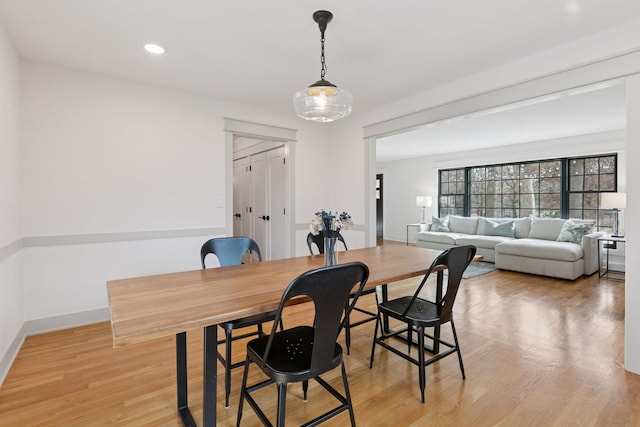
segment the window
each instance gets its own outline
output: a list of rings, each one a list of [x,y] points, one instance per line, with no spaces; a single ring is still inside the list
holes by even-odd
[[[466,189],[465,169],[458,169],[456,170],[449,170],[439,171],[439,202],[438,206],[440,215],[464,215],[464,204]]]
[[[602,227],[608,228],[613,226],[611,210],[599,210],[599,192],[615,192],[617,188],[617,158],[614,154],[605,156],[569,159],[569,217],[574,218],[594,219]]]
[[[609,154],[598,156],[569,158],[471,167],[445,170],[439,170],[440,193],[438,200],[439,216],[454,214],[472,216],[501,217],[536,217],[579,218],[596,220],[600,227],[608,228],[612,226],[611,211],[599,209],[599,193],[617,191],[617,155]]]

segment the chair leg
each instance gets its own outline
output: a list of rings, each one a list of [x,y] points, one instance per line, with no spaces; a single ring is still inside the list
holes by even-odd
[[[345,333],[345,338],[347,350],[347,356],[350,356],[350,347],[351,341],[350,328],[351,330],[350,321],[350,316],[346,316]],[[348,301],[347,304],[348,306]]]
[[[381,328],[381,324],[380,317],[380,313],[378,313],[374,330],[372,345],[370,360],[370,369],[372,368],[374,360],[375,348],[377,336],[378,328]],[[382,333],[382,329],[381,329],[381,333]]]
[[[229,400],[231,384],[231,367],[232,363],[231,359],[232,341],[232,331],[225,328],[225,337],[226,341],[225,346],[225,402],[225,408],[229,408]]]
[[[457,335],[456,330],[453,319],[452,318],[450,322],[451,324],[452,330],[457,353],[460,367],[463,379],[466,379],[465,372],[462,359],[461,352]]]
[[[356,426],[355,420],[349,388],[348,383],[344,361],[341,363],[342,369],[342,375],[345,392],[346,402],[347,404],[352,427]]]
[[[245,362],[243,378],[241,386],[239,403],[237,417],[236,427],[239,427],[242,416],[244,399],[244,395],[246,391],[247,380],[250,362],[248,356]]]
[[[421,393],[421,403],[425,403],[425,388],[426,384],[425,375],[424,335],[424,327],[417,327],[418,341],[418,358],[419,382]]]
[[[302,384],[303,392],[303,401],[306,402],[308,401],[308,394],[307,396],[308,390],[308,380],[304,380]]]
[[[407,340],[408,349],[407,351],[409,355],[411,353],[412,337],[413,331],[413,327],[409,324],[408,323],[407,334]]]
[[[277,386],[278,392],[277,415],[277,427],[284,427],[285,417],[286,401],[287,383],[278,383]]]

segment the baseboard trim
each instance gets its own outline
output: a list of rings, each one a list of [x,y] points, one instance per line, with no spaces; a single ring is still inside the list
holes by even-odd
[[[91,324],[110,320],[110,311],[108,307],[98,309],[44,318],[26,321],[23,328],[25,332],[26,336],[34,335]]]
[[[11,367],[16,358],[21,347],[26,337],[25,328],[24,323],[11,343],[3,356],[0,360],[0,388],[8,374]]]

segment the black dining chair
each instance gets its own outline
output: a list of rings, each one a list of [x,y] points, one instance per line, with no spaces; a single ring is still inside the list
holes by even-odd
[[[303,400],[307,401],[308,381],[314,379],[340,402],[340,405],[321,415],[305,425],[316,425],[348,409],[352,427],[356,424],[348,384],[342,349],[337,338],[366,283],[369,273],[368,267],[362,262],[353,262],[309,271],[299,276],[288,285],[283,294],[276,315],[276,321],[269,335],[251,340],[247,345],[247,352],[236,425],[239,427],[243,412],[243,404],[245,399],[253,409],[264,425],[272,425],[251,394],[255,391],[273,383],[277,384],[277,426],[284,426],[287,384],[294,382],[303,382]],[[276,332],[276,323],[281,320],[284,308],[293,299],[302,297],[311,299],[313,309],[315,313],[312,325],[302,325]],[[319,376],[341,366],[344,393],[343,395]],[[251,361],[269,378],[252,386],[247,386]],[[350,294],[356,295],[349,305]]]
[[[312,255],[314,254],[313,249],[313,245],[315,245],[318,251],[318,253],[323,254],[324,252],[324,235],[322,231],[319,231],[319,234],[315,235],[310,232],[307,236],[307,243],[310,254]],[[337,236],[338,240],[343,244],[345,250],[348,250],[346,243],[342,235],[338,233]]]
[[[350,322],[350,317],[347,317],[347,323],[345,327],[345,340],[347,348],[347,355],[350,355],[351,334],[350,336],[351,328],[376,320],[376,313],[358,307],[354,307],[354,310],[359,312],[365,315],[365,317],[353,323]],[[315,244],[319,253],[324,254],[324,236],[321,230],[318,235],[314,235],[310,232],[307,236],[307,244],[311,255],[314,255],[313,244]],[[376,287],[362,292],[362,295],[372,294],[376,292]],[[342,235],[338,234],[338,240],[343,243],[345,250],[348,250],[347,246]],[[353,294],[350,298],[353,299]]]
[[[462,377],[466,378],[456,330],[453,319],[453,306],[461,281],[463,273],[476,254],[476,246],[457,246],[446,250],[434,260],[420,284],[412,296],[405,296],[382,302],[378,304],[378,313],[372,346],[370,364],[371,369],[373,366],[376,344],[402,357],[408,361],[418,366],[421,395],[421,402],[425,403],[425,367],[453,353],[457,353]],[[429,277],[435,271],[441,271],[446,268],[448,279],[444,293],[436,291],[435,301],[430,301],[419,296]],[[431,335],[425,333],[425,328],[433,327],[439,331],[439,326],[449,322],[452,328],[454,344],[440,338],[438,332]],[[424,341],[425,336],[433,341],[435,349],[437,343],[449,347],[446,351],[438,352],[426,361]],[[408,352],[406,353],[386,342],[388,338],[395,337],[402,333],[407,333]],[[406,323],[406,327],[388,331],[382,326],[382,319],[384,315]],[[417,343],[418,359],[410,356],[413,331],[417,334]],[[440,278],[436,283],[437,287],[443,286]]]
[[[223,355],[218,351],[217,356],[225,369],[225,407],[229,407],[229,399],[231,387],[231,369],[243,366],[243,361],[232,363],[232,342],[244,338],[256,335],[264,336],[262,324],[275,319],[275,311],[264,314],[257,315],[218,324],[225,331],[225,339],[218,341],[218,344],[225,344],[225,354]],[[205,259],[210,253],[216,256],[221,267],[241,264],[245,254],[250,251],[257,260],[261,262],[261,255],[257,243],[248,237],[226,237],[210,239],[202,245],[200,253],[202,268],[205,269]],[[237,329],[246,328],[252,326],[257,326],[257,330],[234,336],[233,331]]]

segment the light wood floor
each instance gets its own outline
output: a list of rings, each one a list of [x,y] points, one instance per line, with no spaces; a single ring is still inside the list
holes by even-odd
[[[640,426],[640,377],[623,370],[624,283],[597,279],[597,275],[571,282],[501,271],[497,271],[463,281],[455,309],[455,314],[467,376],[463,381],[454,355],[427,368],[426,404],[420,404],[416,367],[378,347],[373,370],[368,367],[373,324],[369,323],[353,330],[352,356],[346,360],[357,424],[364,426]],[[0,392],[0,426],[176,426],[180,424],[175,405],[174,340],[170,338],[113,349],[108,322],[27,338]],[[287,407],[287,425],[300,425],[334,402],[321,388],[311,382],[309,403],[302,403],[300,385],[290,385]],[[190,405],[197,421],[202,420],[202,334],[197,331],[188,333]],[[234,370],[230,410],[218,405],[219,426],[235,425],[241,370]],[[275,389],[267,389],[257,398],[272,416],[275,412]],[[308,316],[308,310],[298,305],[284,322],[289,325]],[[246,408],[242,426],[254,426],[259,424],[251,409]],[[348,426],[348,415],[342,414],[325,425]],[[394,293],[409,293],[415,281],[406,281],[404,289],[394,287]],[[340,390],[338,371],[326,377]],[[218,377],[219,402],[223,401],[223,376]],[[360,302],[373,306],[373,296]],[[242,358],[242,345],[237,347],[238,357]],[[444,336],[451,336],[446,326]]]

